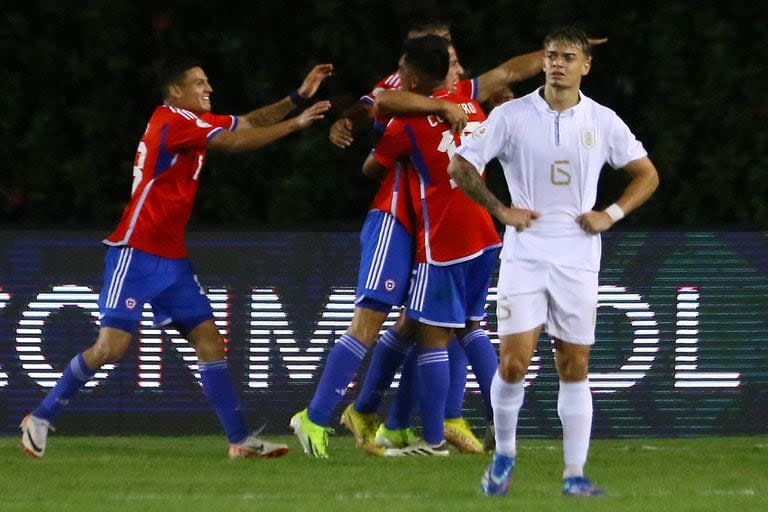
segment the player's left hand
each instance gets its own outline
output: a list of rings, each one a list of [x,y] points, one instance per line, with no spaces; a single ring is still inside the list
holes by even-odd
[[[333,64],[320,64],[313,67],[313,68],[305,78],[302,84],[298,89],[298,94],[304,98],[310,98],[314,96],[323,80],[332,74],[333,68]]]
[[[314,104],[305,110],[299,115],[296,118],[299,129],[302,129],[307,127],[317,120],[324,118],[324,113],[331,107],[331,103],[328,101],[319,101]]]
[[[576,221],[584,231],[590,234],[595,234],[603,232],[607,230],[612,226],[614,222],[608,214],[602,211],[593,211],[595,210],[581,214],[577,217]]]

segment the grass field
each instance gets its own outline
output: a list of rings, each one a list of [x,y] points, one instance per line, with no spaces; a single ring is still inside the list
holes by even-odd
[[[383,459],[365,455],[354,448],[350,437],[331,437],[331,458],[325,461],[306,458],[293,438],[288,440],[292,450],[288,456],[272,460],[227,460],[225,443],[221,437],[70,437],[53,434],[45,458],[36,461],[22,454],[16,437],[0,437],[0,511],[243,511],[358,511],[517,511],[532,512],[559,511],[575,512],[626,511],[768,511],[768,437],[603,440],[593,441],[588,475],[604,487],[609,495],[597,499],[560,497],[561,442],[523,439],[519,442],[518,466],[508,497],[490,498],[479,495],[479,479],[490,457],[452,454],[449,458]]]

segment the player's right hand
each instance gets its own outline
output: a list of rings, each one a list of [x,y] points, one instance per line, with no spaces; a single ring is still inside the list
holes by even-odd
[[[514,227],[516,231],[521,232],[530,227],[535,219],[540,218],[540,213],[532,210],[512,207],[513,208],[505,208],[497,213],[496,215],[499,220],[506,225]]]
[[[317,120],[325,118],[324,117],[323,113],[330,109],[331,105],[330,101],[319,101],[314,104],[302,112],[297,118],[298,127],[302,129],[307,127]]]
[[[329,134],[329,138],[331,142],[340,148],[346,148],[350,146],[354,140],[352,132],[353,125],[351,119],[347,118],[340,118],[332,125]]]
[[[465,127],[468,121],[467,113],[464,110],[459,104],[447,101],[443,101],[443,106],[440,115],[450,126],[452,132],[461,134]]]

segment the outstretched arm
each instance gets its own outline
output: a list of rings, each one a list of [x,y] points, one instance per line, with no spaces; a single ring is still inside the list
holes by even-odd
[[[531,226],[533,220],[539,218],[539,213],[531,210],[505,206],[487,187],[476,168],[460,155],[454,155],[448,167],[448,172],[461,190],[470,198],[485,208],[500,221],[506,225],[515,227],[517,231],[522,231]]]
[[[253,150],[268,144],[296,131],[306,128],[319,119],[324,118],[324,114],[331,106],[329,101],[320,101],[311,106],[295,117],[267,126],[253,126],[232,131],[221,130],[208,143],[208,149],[229,152],[239,152]]]
[[[331,127],[329,133],[329,139],[332,143],[341,148],[349,147],[354,142],[354,135],[366,126],[370,126],[373,118],[373,107],[363,102],[358,102],[347,109],[346,109]]]
[[[627,163],[624,169],[632,178],[622,195],[614,204],[602,211],[594,211],[587,212],[577,217],[576,222],[587,232],[592,234],[606,231],[616,222],[647,201],[659,185],[658,172],[648,156]]]
[[[478,85],[478,96],[477,101],[481,103],[485,101],[495,92],[514,82],[519,82],[533,77],[542,72],[544,51],[540,50],[511,58],[498,66],[484,73],[477,77]]]
[[[390,115],[405,114],[433,114],[439,116],[449,124],[453,132],[461,132],[466,125],[468,117],[461,106],[455,103],[437,98],[430,98],[426,96],[406,91],[394,90],[387,90],[379,93],[376,97],[374,107],[383,112]]]
[[[295,93],[299,95],[296,99],[289,95],[279,101],[261,108],[252,111],[246,114],[239,116],[239,128],[249,128],[259,126],[270,126],[282,120],[293,110],[299,105],[296,101],[300,103],[314,96],[324,79],[331,75],[333,70],[333,64],[321,64],[313,67]]]

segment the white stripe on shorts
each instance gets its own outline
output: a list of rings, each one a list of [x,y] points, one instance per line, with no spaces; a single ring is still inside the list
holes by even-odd
[[[117,306],[117,303],[121,293],[124,282],[132,257],[134,249],[130,247],[127,247],[122,250],[110,284],[106,304],[106,308],[113,308]]]
[[[386,215],[383,221],[374,255],[365,285],[367,289],[375,289],[380,280],[390,243],[395,220],[391,215]]]
[[[424,263],[419,263],[417,266],[414,286],[409,307],[413,310],[418,311],[422,310],[424,303],[424,298],[428,282],[428,264]]]

